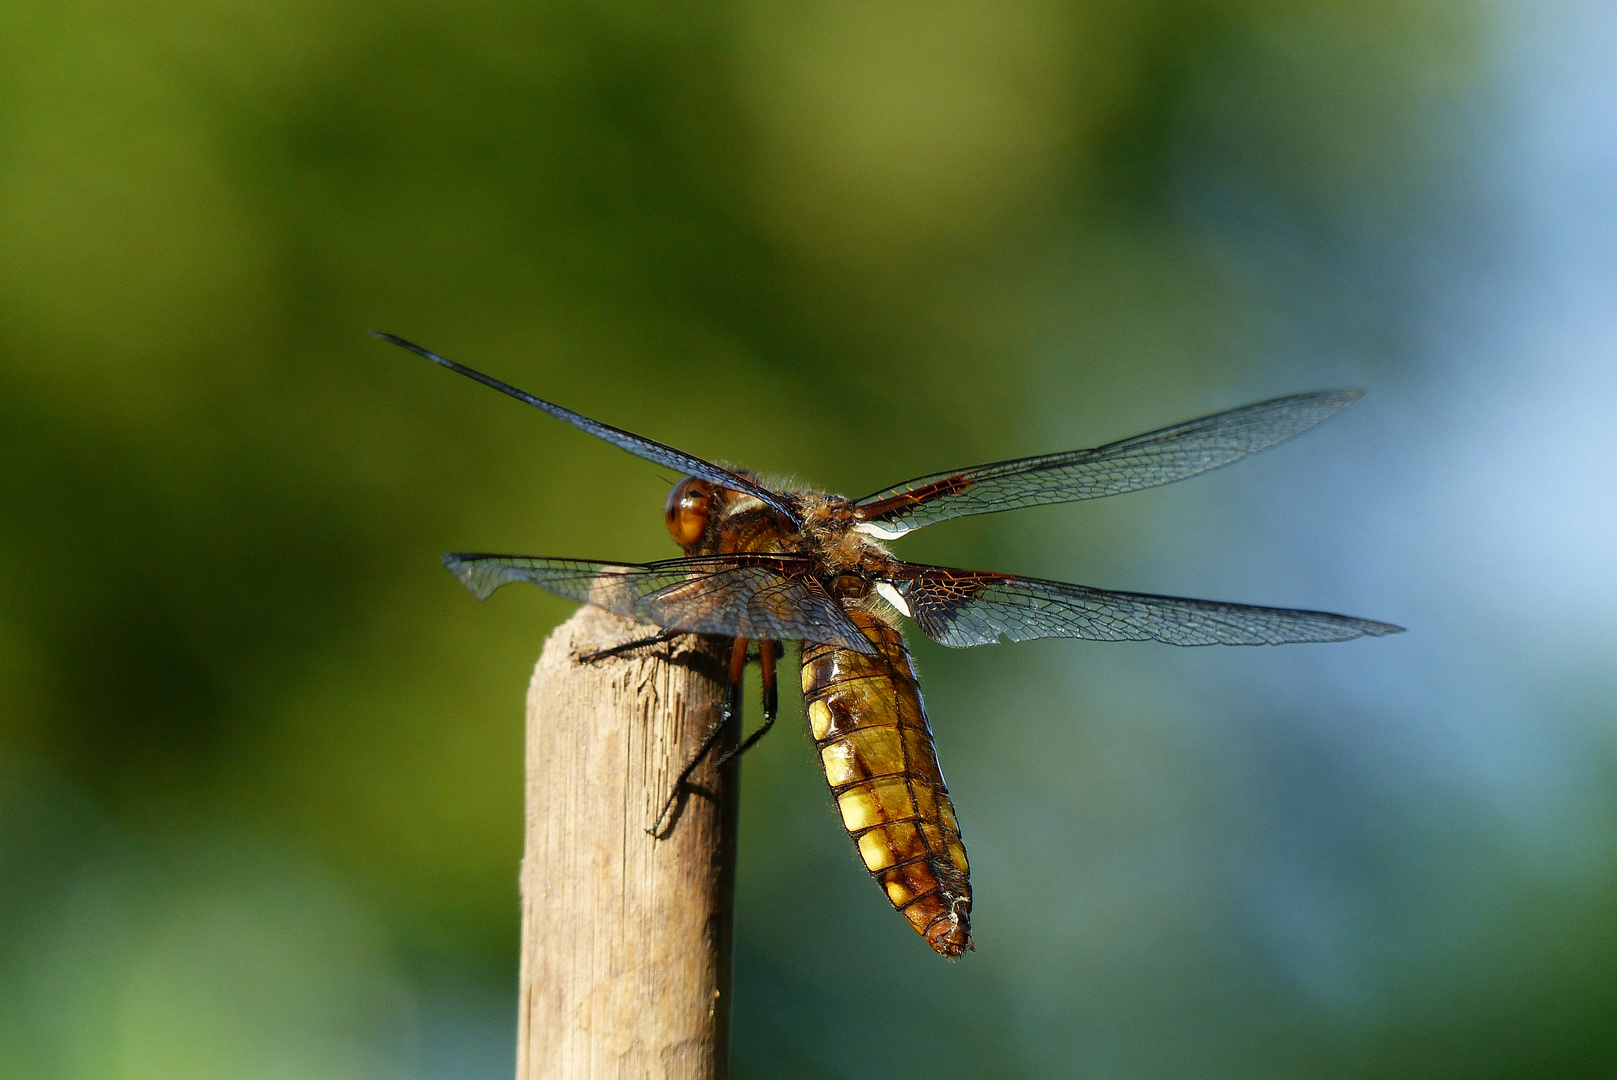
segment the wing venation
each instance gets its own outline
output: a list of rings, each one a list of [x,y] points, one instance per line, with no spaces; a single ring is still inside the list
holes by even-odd
[[[1268,607],[1096,589],[1084,586],[1001,574],[901,564],[890,579],[922,632],[946,646],[959,647],[1051,637],[1064,637],[1114,641],[1152,640],[1175,645],[1250,645],[1341,641],[1403,632],[1402,626],[1325,612]]]
[[[1171,483],[1233,463],[1308,430],[1362,398],[1362,389],[1337,389],[1290,395],[1211,415],[1099,447],[1018,459],[921,477],[859,499],[854,514],[867,530],[887,539],[953,517],[1108,496]]]
[[[681,558],[646,564],[617,564],[588,560],[469,553],[445,555],[444,565],[482,600],[507,583],[528,582],[568,599],[595,605],[624,616],[683,631],[765,640],[803,640],[820,642],[868,653],[874,649],[812,572],[810,561],[800,557],[747,553]]]
[[[520,389],[389,333],[373,330],[373,336],[395,345],[545,412],[634,455],[710,481],[722,487],[751,494],[795,523],[801,524],[796,510],[779,494],[761,486],[730,470],[653,440],[593,419],[571,410],[536,397]]]

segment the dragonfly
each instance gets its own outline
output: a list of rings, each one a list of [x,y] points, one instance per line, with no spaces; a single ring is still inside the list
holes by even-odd
[[[740,720],[741,684],[755,642],[764,685],[760,727],[719,757],[720,765],[751,747],[772,728],[778,709],[777,668],[784,642],[798,642],[804,710],[837,810],[863,864],[892,905],[937,953],[953,960],[972,947],[970,866],[901,627],[906,618],[926,636],[951,648],[1056,637],[1112,641],[1152,641],[1181,646],[1335,642],[1400,633],[1397,625],[1339,614],[1109,590],[1009,574],[916,564],[894,558],[887,545],[912,531],[957,517],[1097,498],[1160,486],[1220,468],[1305,432],[1361,399],[1362,389],[1330,389],[1277,397],[1092,448],[1015,459],[921,476],[855,500],[803,487],[765,484],[754,472],[725,467],[564,408],[391,334],[373,330],[375,336],[562,420],[625,451],[683,474],[667,498],[665,524],[684,556],[641,564],[489,553],[449,553],[442,562],[481,600],[508,583],[527,583],[659,628],[655,633],[582,658],[590,662],[692,633],[731,638],[728,690],[719,717],[673,786],[650,833],[665,836],[690,776]]]

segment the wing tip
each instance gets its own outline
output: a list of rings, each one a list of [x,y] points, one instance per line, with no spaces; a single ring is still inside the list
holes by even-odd
[[[399,336],[383,330],[372,328],[368,332],[371,336],[409,351],[420,353],[424,351],[421,347]]]
[[[1384,637],[1407,632],[1405,627],[1380,621],[1327,613],[1317,613],[1329,616],[1330,631],[1316,636],[1277,640],[1267,643],[1276,645],[1298,643],[1331,644],[1367,638]]]
[[[480,601],[486,601],[498,586],[498,583],[491,585],[481,584],[476,581],[475,567],[470,564],[477,556],[464,553],[448,553],[441,557],[441,564],[453,575]]]
[[[1338,411],[1348,408],[1363,399],[1368,391],[1362,387],[1343,387],[1328,392],[1331,398],[1340,401]]]
[[[1352,406],[1364,398],[1368,391],[1363,387],[1347,386],[1305,392],[1278,400],[1282,402],[1289,401],[1308,404],[1316,408],[1324,408],[1329,410],[1317,422],[1322,421]]]
[[[439,365],[464,374],[471,370],[409,340],[388,332],[371,328],[370,335]]]
[[[1379,621],[1348,616],[1332,615],[1335,632],[1325,636],[1276,641],[1271,644],[1308,643],[1337,643],[1361,639],[1391,636],[1408,632],[1404,626]]]

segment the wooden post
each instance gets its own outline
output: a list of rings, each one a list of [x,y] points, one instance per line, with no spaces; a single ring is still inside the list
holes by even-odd
[[[726,677],[728,642],[689,635],[626,656],[580,665],[577,656],[656,631],[586,605],[548,639],[532,677],[527,712],[525,849],[521,874],[522,917],[518,1080],[661,1080],[725,1080],[729,1072],[731,965],[738,786],[734,762],[719,774],[710,761],[697,771],[671,834],[661,841],[647,834],[672,783],[718,715]]]

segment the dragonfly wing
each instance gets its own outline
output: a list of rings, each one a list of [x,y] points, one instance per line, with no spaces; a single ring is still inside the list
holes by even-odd
[[[1099,447],[1012,460],[917,478],[858,500],[854,513],[867,532],[888,539],[949,518],[1107,496],[1167,484],[1227,465],[1306,431],[1362,398],[1362,389],[1336,389],[1286,396],[1197,419]]]
[[[810,561],[799,557],[742,553],[674,559],[647,564],[613,564],[599,561],[488,554],[452,554],[444,557],[445,566],[482,600],[501,586],[515,582],[529,582],[571,600],[595,605],[624,616],[683,631],[765,640],[807,640],[868,653],[874,649],[812,572]]]
[[[727,469],[655,441],[601,422],[539,398],[506,383],[389,333],[372,330],[372,334],[379,338],[534,407],[635,455],[682,472],[708,480],[721,487],[750,494],[798,524],[801,518],[780,494],[769,490]]]
[[[1176,645],[1248,645],[1338,641],[1403,632],[1401,626],[1324,612],[1276,608],[1114,591],[1009,575],[902,564],[890,581],[923,633],[947,646],[962,647],[991,643],[1001,639],[1016,641],[1049,637],[1065,637],[1098,640],[1153,640]]]

